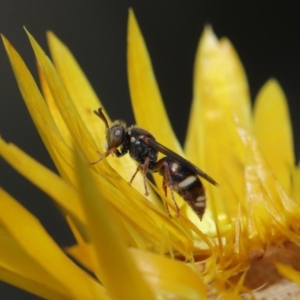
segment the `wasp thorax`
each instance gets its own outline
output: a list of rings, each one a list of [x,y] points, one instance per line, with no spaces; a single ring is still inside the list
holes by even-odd
[[[116,148],[120,146],[124,142],[125,134],[125,130],[124,126],[120,125],[121,124],[117,124],[108,129],[107,136],[107,149]]]

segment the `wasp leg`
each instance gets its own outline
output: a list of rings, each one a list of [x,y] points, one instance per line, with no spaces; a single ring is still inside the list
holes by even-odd
[[[132,183],[136,175],[141,168],[139,167],[141,166],[138,166],[130,181],[129,182],[130,185],[132,185]]]
[[[164,205],[167,213],[170,218],[172,218],[172,216],[169,210],[169,207],[167,202],[163,200]],[[167,184],[165,180],[163,180],[163,182],[162,186],[165,193],[165,197],[167,197]]]
[[[180,215],[180,210],[174,196],[173,186],[170,172],[168,164],[165,161],[163,162],[165,175],[164,177],[165,179],[165,185],[168,186],[169,186],[171,195],[171,197],[175,206],[176,210],[176,217],[179,217]],[[166,195],[166,190],[167,188],[165,186],[165,193]]]
[[[130,186],[131,185],[135,177],[139,170],[142,170],[143,172],[144,186],[145,192],[145,196],[148,196],[149,194],[147,186],[147,182],[146,173],[148,172],[148,168],[149,162],[150,160],[148,156],[145,160],[145,161],[142,167],[140,166],[138,166],[130,181],[129,182]]]
[[[146,175],[148,171],[148,168],[150,159],[151,158],[147,157],[146,158],[143,165],[143,175],[144,181],[145,195],[148,196],[149,194],[147,186],[147,180]]]
[[[133,180],[138,172],[141,168],[139,165],[136,169],[136,170],[132,176],[129,182],[128,182],[131,186],[133,181]]]
[[[104,153],[102,154],[99,152],[101,151],[97,151],[98,154],[100,154],[100,156],[96,161],[89,163],[92,165],[96,164],[102,160],[104,158],[110,155],[111,153],[113,156],[114,152],[115,154],[116,148],[112,148],[110,149]]]
[[[163,182],[162,187],[165,193],[165,197],[167,197],[167,184],[165,180],[163,180]]]

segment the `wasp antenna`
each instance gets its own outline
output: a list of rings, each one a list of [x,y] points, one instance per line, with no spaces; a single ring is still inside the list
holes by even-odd
[[[94,112],[104,123],[107,130],[109,127],[108,122],[104,114],[103,113],[102,108],[99,108],[97,112],[97,110],[94,110]]]

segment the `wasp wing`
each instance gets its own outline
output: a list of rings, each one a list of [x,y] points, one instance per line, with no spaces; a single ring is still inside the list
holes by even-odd
[[[184,158],[173,151],[169,149],[155,140],[156,139],[150,138],[145,136],[143,139],[146,144],[158,151],[173,159],[177,161],[186,167],[190,169],[190,170],[206,180],[212,184],[218,187],[218,183],[212,178],[207,174],[196,166]]]

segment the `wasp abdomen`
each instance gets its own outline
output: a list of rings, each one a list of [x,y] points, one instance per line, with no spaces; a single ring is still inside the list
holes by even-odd
[[[153,171],[157,171],[163,176],[165,184],[179,194],[191,207],[201,220],[202,219],[206,206],[206,197],[203,185],[198,176],[187,167],[168,157],[165,157],[157,162],[156,167]]]
[[[200,180],[197,176],[195,180],[191,185],[185,187],[179,188],[177,192],[191,207],[199,217],[201,219],[202,219],[206,206],[206,197],[204,189]]]

